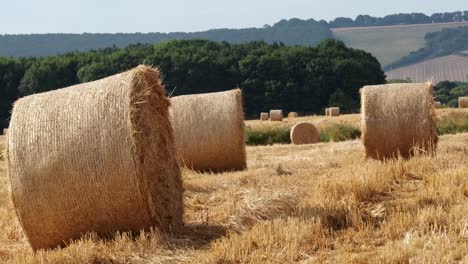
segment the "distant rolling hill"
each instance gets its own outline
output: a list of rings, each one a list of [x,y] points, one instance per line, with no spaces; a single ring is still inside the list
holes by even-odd
[[[408,66],[386,72],[387,79],[404,79],[409,78],[415,82],[424,82],[430,80],[436,82],[447,80],[453,81],[468,82],[468,49],[466,51],[428,60]]]
[[[335,38],[342,40],[350,47],[366,50],[376,56],[383,66],[385,66],[402,58],[411,52],[424,48],[426,43],[424,38],[426,33],[440,31],[445,28],[453,28],[463,26],[468,26],[468,22],[458,22],[456,23],[419,24],[413,25],[383,26],[375,27],[358,27],[336,28],[332,29]]]

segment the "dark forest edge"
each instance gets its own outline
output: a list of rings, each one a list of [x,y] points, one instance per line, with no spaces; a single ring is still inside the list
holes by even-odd
[[[359,89],[365,85],[385,83],[385,76],[377,59],[367,52],[346,47],[343,42],[331,39],[323,41],[315,47],[305,46],[287,46],[283,44],[269,44],[262,42],[253,42],[242,44],[219,43],[203,40],[174,40],[154,45],[146,44],[131,45],[124,49],[110,48],[82,53],[78,52],[68,53],[60,56],[19,58],[0,58],[0,126],[6,128],[13,102],[20,97],[95,80],[130,69],[140,64],[153,65],[159,67],[164,76],[165,89],[175,95],[222,91],[240,87],[243,93],[246,117],[256,117],[260,112],[275,108],[307,114],[320,113],[328,105],[340,106],[344,113],[356,111],[359,107]]]
[[[429,16],[422,13],[398,14],[389,15],[382,17],[374,17],[367,15],[359,15],[355,19],[340,17],[328,22],[324,20],[317,21],[313,19],[302,20],[295,18],[288,20],[284,19],[272,25],[265,25],[259,28],[229,29],[224,28],[190,33],[179,32],[167,33],[139,33],[93,34],[89,33],[79,34],[34,34],[12,35],[0,35],[0,56],[22,57],[27,56],[45,56],[56,55],[74,51],[86,51],[110,47],[122,48],[132,44],[141,43],[152,44],[174,39],[205,39],[218,42],[243,43],[254,41],[263,41],[269,43],[281,42],[287,45],[307,45],[314,46],[324,39],[333,38],[332,28],[347,27],[359,27],[382,26],[459,22],[468,21],[468,11],[458,11],[456,12],[436,13]]]

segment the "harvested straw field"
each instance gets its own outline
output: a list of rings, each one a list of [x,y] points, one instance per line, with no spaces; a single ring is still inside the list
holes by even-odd
[[[459,109],[460,108],[468,108],[468,97],[460,97],[458,100]]]
[[[281,110],[270,110],[270,121],[282,121],[283,119],[283,111]]]
[[[466,263],[468,259],[467,219],[468,211],[468,133],[441,137],[436,156],[419,155],[410,160],[397,160],[385,163],[373,160],[365,160],[362,156],[362,144],[358,141],[297,146],[293,145],[279,145],[247,148],[248,170],[234,173],[202,174],[187,170],[183,171],[186,226],[182,230],[169,235],[150,232],[134,236],[120,234],[108,240],[100,240],[90,235],[60,250],[32,252],[18,222],[8,195],[8,183],[5,160],[0,162],[0,262],[16,264],[35,263],[317,263]],[[3,135],[0,139],[0,148],[4,139]]]
[[[361,89],[362,138],[365,149],[366,157],[378,159],[392,158],[398,155],[401,155],[406,158],[411,156],[416,148],[431,152],[436,149],[438,138],[436,132],[435,110],[433,100],[432,85],[424,83],[416,84],[394,84],[367,86]]]
[[[232,91],[179,96],[171,98],[172,105],[171,112],[171,119],[174,130],[174,135],[181,163],[187,167],[199,171],[212,171],[214,172],[245,169],[246,165],[246,161],[244,131],[244,115],[242,103],[242,95],[240,90],[238,89]]]
[[[160,80],[158,71],[146,66],[140,66],[132,70],[97,81],[22,98],[15,103],[8,132],[8,163],[14,209],[33,249],[54,248],[59,245],[63,245],[87,232],[93,231],[102,236],[119,231],[136,231],[157,227],[166,231],[179,229],[182,224],[183,211],[181,178],[168,110],[170,104]]]

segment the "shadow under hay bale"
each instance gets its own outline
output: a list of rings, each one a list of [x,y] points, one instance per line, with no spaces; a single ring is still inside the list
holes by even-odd
[[[283,119],[283,111],[281,110],[270,110],[270,121],[282,121]]]
[[[260,115],[260,120],[263,121],[267,121],[269,118],[269,114],[266,112],[262,112]]]
[[[313,144],[318,142],[319,140],[319,133],[317,129],[312,123],[306,122],[302,122],[294,125],[291,130],[290,135],[291,141],[292,143],[297,145],[306,144]]]
[[[103,236],[120,231],[138,232],[143,229],[154,227],[164,230],[178,230],[183,224],[183,192],[180,172],[168,110],[170,103],[164,94],[159,71],[146,66],[139,66],[132,70],[100,80],[23,98],[15,102],[8,134],[8,161],[12,190],[12,197],[19,220],[33,249],[53,248],[60,245],[64,245],[86,233],[93,232]]]
[[[421,150],[427,152],[431,152],[435,151],[438,139],[436,131],[435,114],[432,91],[432,85],[423,83],[417,84],[392,84],[371,86],[367,86],[361,89],[362,138],[365,148],[366,157],[384,160],[388,158],[392,158],[400,155],[405,158],[408,158],[414,154],[416,150]]]
[[[468,97],[459,97],[458,102],[459,108],[468,108]]]
[[[182,164],[191,169],[198,171],[209,171],[216,172],[246,169],[245,135],[244,126],[244,115],[242,103],[242,95],[240,89],[236,89],[231,91],[201,94],[179,96],[171,98],[172,105],[171,110],[171,117],[179,158]]]

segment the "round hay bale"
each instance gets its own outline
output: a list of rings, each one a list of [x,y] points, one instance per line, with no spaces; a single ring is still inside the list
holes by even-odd
[[[338,107],[330,107],[329,110],[329,116],[339,116],[340,114],[340,108]]]
[[[260,120],[263,121],[267,121],[269,118],[269,114],[266,112],[262,112],[260,115]]]
[[[441,108],[442,106],[441,102],[439,101],[435,101],[434,104],[435,108]]]
[[[297,145],[304,144],[313,144],[318,142],[319,140],[319,133],[317,129],[312,123],[306,122],[302,122],[295,124],[292,128],[290,134],[290,136],[292,143]]]
[[[459,108],[468,108],[468,97],[459,97],[458,102]]]
[[[283,119],[283,111],[281,110],[270,110],[270,121],[282,121]]]
[[[289,112],[288,117],[289,118],[295,118],[299,117],[298,113],[296,112]]]
[[[329,116],[330,114],[330,108],[326,108],[325,111],[325,116]]]
[[[438,139],[436,131],[435,114],[432,91],[432,85],[423,83],[409,84],[392,84],[371,86],[367,86],[361,89],[362,138],[365,148],[366,157],[384,160],[384,159],[396,157],[398,155],[407,158],[414,154],[415,148],[431,152],[435,151]]]
[[[162,230],[177,230],[183,223],[183,192],[180,172],[168,110],[170,103],[161,84],[159,71],[146,66],[140,66],[135,69],[100,80],[23,98],[15,102],[8,133],[8,170],[11,181],[12,197],[19,220],[33,249],[53,248],[67,243],[90,231],[106,237],[118,231],[138,231],[156,226]]]
[[[212,93],[179,96],[171,98],[173,107],[171,109],[171,118],[180,161],[188,168],[198,171],[211,171],[216,172],[236,170],[241,170],[246,168],[246,162],[244,120],[244,115],[242,103],[242,95],[239,89],[229,91]]]

